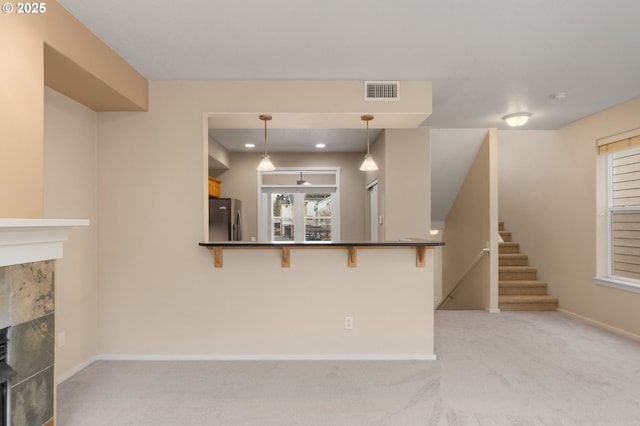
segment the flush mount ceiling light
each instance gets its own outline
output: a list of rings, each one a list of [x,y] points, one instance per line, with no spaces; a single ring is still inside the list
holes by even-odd
[[[322,143],[318,143],[314,146],[317,148],[322,149],[320,148],[325,148],[326,146],[326,144]]]
[[[367,142],[367,152],[361,165],[359,169],[362,171],[373,171],[378,170],[378,167],[373,159],[370,154],[369,128],[369,121],[373,120],[373,115],[363,115],[360,119],[366,122]]]
[[[301,185],[308,186],[312,185],[311,183],[303,179],[302,174],[302,172],[300,172],[300,179],[296,181],[297,185]]]
[[[273,116],[264,114],[266,115],[260,115],[259,118],[260,120],[264,121],[264,153],[260,162],[257,168],[258,171],[271,171],[275,170],[275,166],[273,164],[270,160],[267,150],[267,121],[271,120]]]
[[[527,123],[529,119],[533,114],[529,112],[517,112],[519,113],[514,113],[506,115],[502,118],[506,123],[508,125],[512,127],[517,127],[522,126]]]
[[[247,143],[243,145],[247,148],[255,148],[255,144],[251,143]]]

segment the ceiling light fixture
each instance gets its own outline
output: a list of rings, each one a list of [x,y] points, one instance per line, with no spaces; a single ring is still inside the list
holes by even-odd
[[[373,171],[378,170],[378,167],[373,159],[370,154],[369,126],[369,121],[373,120],[374,116],[372,115],[362,115],[360,119],[366,122],[367,142],[367,152],[361,165],[359,169],[362,171]]]
[[[275,166],[273,164],[270,160],[267,150],[267,121],[271,120],[273,116],[264,114],[266,115],[260,115],[259,118],[260,120],[264,121],[264,153],[260,162],[257,168],[258,171],[271,171],[275,170]]]
[[[325,148],[326,146],[326,144],[322,143],[318,143],[314,146],[317,148]]]
[[[255,148],[255,144],[251,143],[247,143],[243,145],[247,148]]]
[[[522,126],[527,123],[529,119],[533,114],[529,112],[517,112],[519,113],[514,113],[506,115],[502,118],[506,123],[508,125],[512,127],[518,127]]]
[[[303,179],[302,174],[302,172],[300,172],[300,179],[296,181],[297,185],[301,185],[308,186],[312,185],[311,183]]]

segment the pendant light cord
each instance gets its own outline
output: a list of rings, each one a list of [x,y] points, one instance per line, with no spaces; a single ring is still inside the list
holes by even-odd
[[[264,154],[267,155],[267,120],[264,120]]]
[[[369,122],[367,119],[366,123],[367,139],[367,155],[371,154],[370,153],[370,148],[369,131]]]

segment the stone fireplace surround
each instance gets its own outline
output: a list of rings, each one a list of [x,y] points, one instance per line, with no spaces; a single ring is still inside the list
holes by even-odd
[[[54,317],[55,259],[63,258],[63,241],[68,240],[68,232],[73,226],[89,226],[89,220],[47,219],[0,219],[0,328],[9,327],[8,362],[18,373],[9,383],[9,424],[13,426],[54,425],[54,376],[55,326]]]

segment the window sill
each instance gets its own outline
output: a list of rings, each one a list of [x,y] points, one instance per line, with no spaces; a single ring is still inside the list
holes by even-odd
[[[614,278],[610,277],[594,277],[593,280],[596,284],[618,289],[638,293],[640,293],[640,283],[633,282]]]

